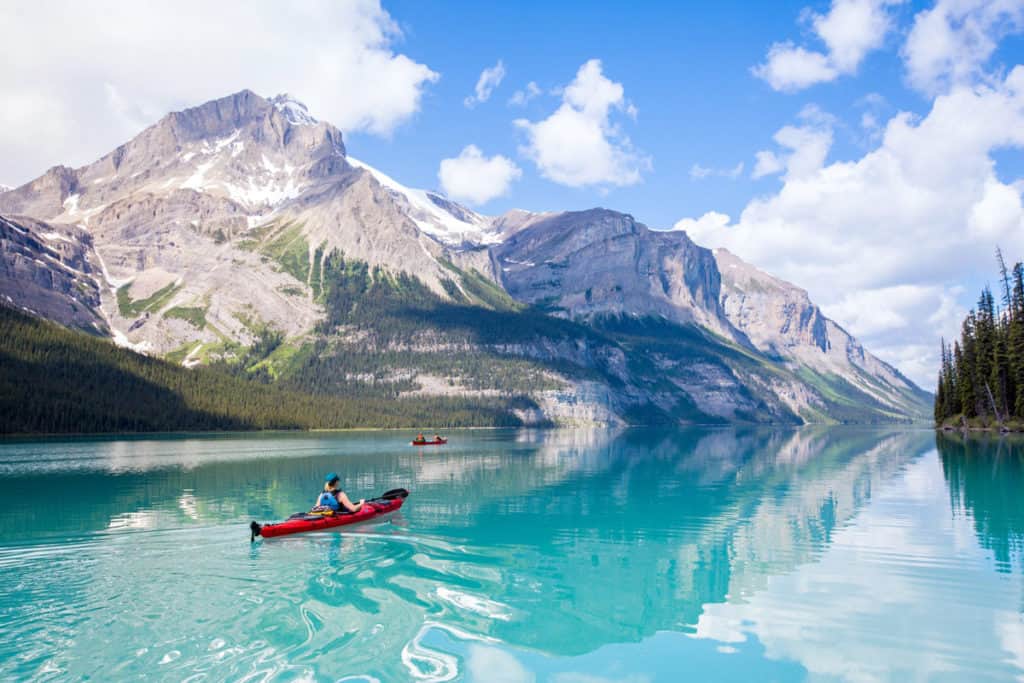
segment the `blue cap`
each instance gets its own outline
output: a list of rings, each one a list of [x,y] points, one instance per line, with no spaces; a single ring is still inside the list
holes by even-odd
[[[327,474],[325,478],[325,482],[329,483],[331,482],[339,479],[339,477],[336,473],[332,472]]]

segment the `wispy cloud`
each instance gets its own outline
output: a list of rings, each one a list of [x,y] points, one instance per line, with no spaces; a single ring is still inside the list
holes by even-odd
[[[702,166],[698,163],[694,163],[691,167],[689,173],[692,180],[702,180],[711,177],[720,177],[730,179],[737,179],[742,175],[745,165],[742,161],[730,168],[714,168]]]
[[[471,108],[488,100],[493,92],[502,82],[506,74],[505,67],[500,59],[493,67],[485,68],[481,73],[476,84],[474,94],[465,98],[464,104],[467,108]]]
[[[524,106],[533,99],[540,95],[542,91],[535,81],[530,81],[523,89],[515,91],[508,103],[514,106]]]

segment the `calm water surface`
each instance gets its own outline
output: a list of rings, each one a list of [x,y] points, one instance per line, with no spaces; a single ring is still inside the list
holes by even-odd
[[[1008,681],[1024,679],[1024,447],[1019,441],[939,439],[930,431],[838,429],[801,430],[553,431],[456,432],[447,448],[413,450],[402,433],[56,440],[0,444],[0,679],[34,680],[485,681],[580,683],[671,681]],[[402,485],[413,492],[402,511],[390,520],[324,533],[249,542],[247,522],[277,520],[310,505],[326,471],[339,471],[347,491],[357,498]]]

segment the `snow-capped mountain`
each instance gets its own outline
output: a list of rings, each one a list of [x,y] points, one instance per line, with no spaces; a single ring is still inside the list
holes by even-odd
[[[457,247],[467,245],[475,246],[500,243],[501,239],[500,231],[494,228],[492,219],[482,216],[435,193],[406,187],[389,176],[361,161],[350,156],[346,159],[353,167],[367,171],[376,181],[393,195],[397,201],[401,202],[406,213],[421,231],[445,245]]]
[[[270,99],[242,92],[168,115],[104,157],[79,169],[57,166],[27,184],[0,194],[0,215],[5,216],[0,293],[15,304],[67,324],[109,332],[119,342],[156,355],[176,354],[190,364],[212,358],[223,349],[251,344],[261,330],[276,329],[296,344],[305,343],[324,316],[325,266],[332,253],[387,273],[414,275],[435,297],[463,305],[492,305],[495,291],[555,316],[596,324],[610,317],[654,318],[708,332],[705,364],[681,364],[668,390],[632,376],[623,354],[656,352],[602,341],[594,348],[570,348],[559,340],[496,345],[497,352],[587,366],[601,356],[616,379],[601,385],[564,377],[569,393],[540,400],[542,417],[558,417],[560,408],[600,421],[614,421],[638,401],[657,404],[669,415],[674,401],[664,391],[715,407],[704,412],[725,420],[746,415],[828,417],[831,398],[791,372],[803,368],[849,381],[888,418],[917,412],[915,387],[868,353],[789,284],[773,279],[725,253],[716,254],[693,243],[685,233],[652,231],[628,215],[609,210],[537,213],[518,211],[486,217],[432,192],[407,187],[383,172],[348,156],[340,130],[313,117],[303,104],[284,94]],[[750,362],[787,364],[789,371],[758,374]],[[423,353],[442,348],[435,336],[423,340]],[[652,356],[644,361],[675,367],[678,361]],[[736,348],[738,362],[722,344]],[[336,343],[348,343],[342,329]]]
[[[435,195],[407,189],[366,166],[348,164],[340,131],[312,117],[301,104],[284,95],[268,100],[246,91],[169,115],[111,153],[82,168],[55,167],[36,180],[2,195],[0,213],[13,216],[23,215],[57,224],[79,225],[93,237],[98,272],[106,273],[104,306],[113,327],[133,342],[161,354],[196,338],[197,331],[179,319],[135,314],[135,308],[117,304],[117,289],[122,300],[140,301],[171,287],[168,307],[206,307],[208,328],[197,332],[200,341],[213,341],[220,335],[245,343],[253,337],[248,319],[259,319],[293,336],[307,330],[320,315],[320,307],[304,292],[295,288],[294,278],[248,246],[266,235],[307,245],[309,261],[318,249],[321,259],[335,249],[372,264],[414,273],[438,293],[449,273],[437,258],[465,238],[487,240],[488,220]]]

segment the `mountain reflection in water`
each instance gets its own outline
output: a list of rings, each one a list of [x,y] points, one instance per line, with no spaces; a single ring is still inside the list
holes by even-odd
[[[427,454],[408,447],[402,434],[383,432],[0,443],[0,585],[11,587],[0,593],[0,677],[138,675],[324,679],[358,676],[387,680],[556,680],[803,680],[1009,680],[1024,673],[1021,543],[1024,526],[1022,446],[1006,439],[965,439],[912,429],[823,428],[783,430],[751,429],[603,431],[516,430],[455,433],[451,446]],[[413,493],[394,520],[349,530],[248,543],[248,520],[270,521],[309,506],[327,470],[339,472],[346,492],[361,497],[401,485]],[[55,490],[73,492],[76,503],[56,514],[38,504]]]

